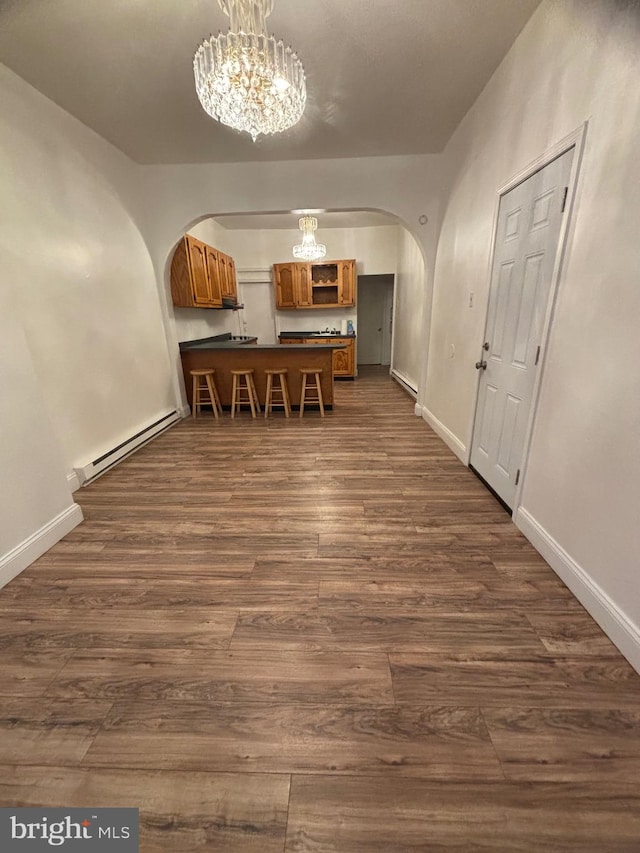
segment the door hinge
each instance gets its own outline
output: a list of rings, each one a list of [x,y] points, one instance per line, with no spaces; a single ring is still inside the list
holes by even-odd
[[[538,366],[537,365],[539,361],[540,353],[541,349],[540,344],[537,348],[536,355],[535,359],[534,366]]]
[[[515,483],[516,487],[518,485],[520,477],[520,469],[518,469],[516,474]]]
[[[562,201],[561,212],[564,212],[566,205],[567,198],[568,194],[568,187],[567,185],[564,189],[563,197]]]

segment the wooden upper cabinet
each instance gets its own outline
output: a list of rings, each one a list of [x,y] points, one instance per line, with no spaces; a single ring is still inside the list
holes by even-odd
[[[222,296],[226,298],[237,299],[237,291],[235,263],[231,257],[222,252],[218,252],[218,265],[221,290]]]
[[[206,254],[207,245],[189,237],[187,241],[188,247],[188,253],[194,302],[207,305],[211,302],[211,297]]]
[[[226,295],[236,298],[235,265],[232,258],[190,235],[185,235],[176,248],[171,265],[171,286],[173,305],[182,307],[222,308],[223,304],[222,297]]]
[[[303,263],[296,263],[297,281],[297,306],[312,306],[313,302],[312,295],[311,265]]]
[[[205,244],[187,234],[177,246],[172,260],[171,271],[171,288],[174,305],[185,307],[211,307],[212,305]]]
[[[341,260],[338,265],[338,301],[341,306],[355,306],[355,260]]]
[[[220,252],[218,254],[218,268],[221,293],[223,297],[228,296],[228,266],[227,257],[224,253]]]
[[[277,309],[302,308],[332,308],[354,306],[356,301],[355,296],[355,279],[356,263],[354,259],[340,261],[325,261],[316,263],[300,262],[293,262],[274,264],[273,269],[274,290]]]
[[[297,308],[296,266],[298,265],[294,262],[287,263],[275,264],[273,277],[275,293],[276,308]]]
[[[222,307],[222,294],[219,273],[219,253],[211,247],[207,245],[206,249],[207,267],[209,276],[211,304],[217,307]]]
[[[228,269],[229,273],[228,282],[229,293],[228,295],[237,300],[237,282],[235,261],[230,257],[228,257],[229,263]]]

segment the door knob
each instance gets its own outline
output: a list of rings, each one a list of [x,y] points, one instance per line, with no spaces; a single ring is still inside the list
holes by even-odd
[[[475,365],[476,369],[480,370],[478,369],[486,370],[487,366],[487,362],[483,360],[481,360],[475,363]]]

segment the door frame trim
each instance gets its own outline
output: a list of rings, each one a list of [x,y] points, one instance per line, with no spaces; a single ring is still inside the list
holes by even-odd
[[[386,277],[390,279],[387,290],[382,301],[382,325],[383,332],[380,342],[380,366],[389,367],[389,373],[393,374],[394,327],[393,318],[397,289],[396,285],[397,272],[377,273],[373,274],[361,273],[356,275],[357,287],[356,320],[356,326],[359,322],[359,313],[362,302],[362,296],[363,288],[367,286],[360,283],[360,279],[372,277],[379,278]],[[389,364],[382,361],[385,355],[384,339],[389,340]],[[385,326],[389,321],[391,324],[388,336]],[[357,363],[356,365],[356,376],[357,374]]]
[[[540,338],[541,356],[532,391],[531,406],[526,426],[520,470],[520,479],[515,491],[512,512],[514,518],[519,507],[527,473],[531,441],[544,373],[548,344],[555,305],[575,207],[580,169],[584,152],[588,122],[586,120],[571,133],[560,140],[526,166],[497,190],[495,199],[488,268],[488,295],[482,341],[486,340],[490,295],[496,245],[499,209],[502,197],[569,150],[575,148],[569,180],[564,219],[561,224],[545,314]],[[477,408],[481,378],[478,371],[473,402],[472,426],[465,455],[465,465],[469,468],[477,416]]]

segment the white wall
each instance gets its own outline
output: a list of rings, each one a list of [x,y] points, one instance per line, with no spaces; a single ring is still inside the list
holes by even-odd
[[[392,369],[412,388],[418,390],[421,386],[426,363],[428,335],[428,321],[430,316],[431,292],[427,287],[425,266],[419,246],[413,236],[404,229],[400,229],[398,236],[398,257],[394,299]]]
[[[213,219],[207,218],[190,227],[188,233],[200,240],[214,247],[227,254],[231,254],[228,238],[229,230],[224,227]]]
[[[138,166],[8,70],[0,66],[0,157],[9,166],[0,176],[0,265],[3,291],[10,292],[25,333],[43,399],[62,449],[62,465],[67,472],[126,439],[175,405],[164,326],[154,270],[144,242],[134,222]]]
[[[0,587],[7,582],[82,520],[80,508],[73,503],[62,460],[61,450],[54,434],[42,399],[31,356],[10,290],[2,280],[2,309],[0,313],[0,469],[3,486],[0,490]]]
[[[637,224],[640,219],[640,158],[637,151],[640,132],[640,31],[637,5],[591,0],[549,0],[543,3],[454,135],[444,154],[454,177],[437,251],[430,353],[425,404],[457,441],[463,454],[470,444],[477,377],[473,365],[481,351],[488,295],[490,241],[498,188],[585,121],[589,122],[573,220],[545,364],[536,426],[517,520],[638,668],[640,664],[640,523],[640,398],[637,366],[640,362],[640,259]],[[475,307],[468,308],[468,291],[475,291]],[[455,358],[449,358],[450,344],[455,345]]]
[[[326,259],[356,258],[358,275],[395,272],[397,248],[397,225],[351,228],[317,228],[316,241],[327,245]],[[246,268],[267,268],[273,264],[292,260],[292,246],[301,241],[301,231],[297,228],[290,229],[225,230],[226,239],[237,265]]]

